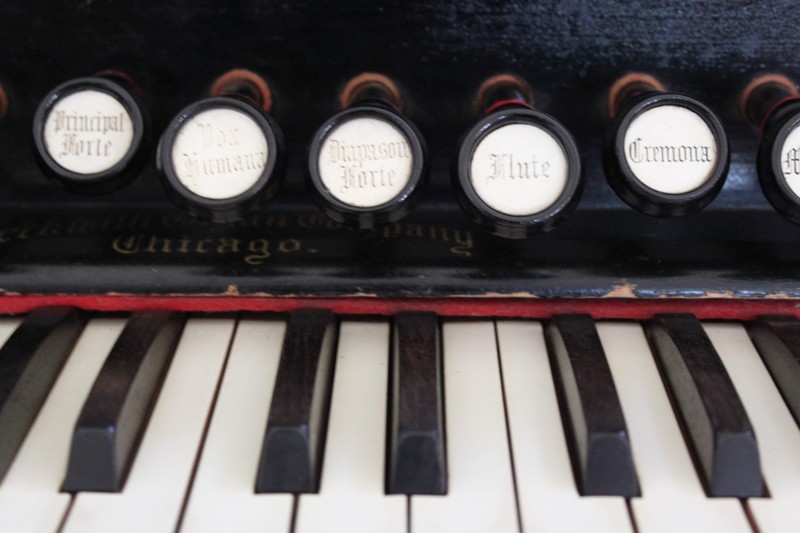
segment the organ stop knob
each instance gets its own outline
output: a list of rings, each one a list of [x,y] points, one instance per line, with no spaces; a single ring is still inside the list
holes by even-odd
[[[115,72],[107,72],[97,76],[74,79],[56,87],[41,102],[35,114],[33,125],[33,134],[38,164],[45,174],[73,192],[88,194],[102,194],[118,189],[127,183],[137,174],[145,160],[145,153],[147,118],[136,87],[126,75]]]
[[[425,142],[416,127],[400,113],[401,105],[400,92],[391,80],[379,74],[365,73],[351,80],[343,92],[341,102],[343,110],[324,123],[315,133],[309,149],[307,178],[314,199],[322,211],[337,222],[365,229],[399,220],[407,214],[418,197],[427,173],[427,159]]]
[[[757,168],[760,185],[765,195],[774,208],[786,218],[796,224],[800,224],[800,99],[796,85],[785,77],[776,75],[769,75],[758,78],[746,88],[743,97],[743,113],[749,122],[761,127],[762,137],[757,157]]]
[[[157,163],[165,190],[173,202],[199,218],[221,223],[237,221],[265,205],[276,193],[282,181],[285,161],[283,135],[278,125],[266,111],[272,103],[268,88],[262,80],[247,71],[233,71],[232,75],[223,76],[224,83],[216,83],[211,93],[219,95],[194,102],[179,112],[162,135],[158,148]]]
[[[486,81],[479,90],[476,105],[485,116],[472,127],[461,142],[453,184],[459,203],[468,216],[494,234],[509,238],[522,238],[540,232],[550,230],[574,209],[582,191],[581,162],[577,146],[572,135],[563,125],[550,116],[532,108],[531,90],[524,81],[512,75],[500,75]]]
[[[607,132],[604,145],[603,158],[607,180],[616,193],[630,206],[646,214],[664,217],[675,217],[697,212],[710,203],[722,188],[729,165],[729,149],[726,135],[718,118],[707,106],[688,96],[666,92],[660,82],[649,75],[634,73],[622,78],[612,87],[610,95],[610,111],[614,118]]]

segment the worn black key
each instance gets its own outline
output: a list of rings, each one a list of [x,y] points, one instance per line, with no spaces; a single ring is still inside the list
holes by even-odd
[[[4,476],[66,360],[85,325],[85,317],[78,310],[67,308],[43,308],[30,313],[0,349],[0,480]]]
[[[589,315],[563,315],[554,317],[547,327],[547,341],[553,364],[562,412],[579,489],[582,495],[615,495],[627,497],[638,496],[639,490],[628,432],[614,382],[595,325]]]
[[[438,317],[432,313],[401,313],[395,317],[392,354],[391,383],[387,485],[387,493],[416,494],[447,494],[443,417],[442,366],[441,344]]]
[[[269,492],[309,493],[318,491],[320,474],[329,407],[334,363],[334,351],[336,339],[336,322],[333,313],[323,310],[297,310],[289,319],[285,336],[257,474],[256,491],[260,493]]]
[[[88,491],[116,492],[121,490],[137,445],[143,433],[146,421],[155,402],[158,390],[172,358],[185,321],[184,314],[163,311],[141,311],[131,316],[108,356],[95,381],[79,416],[72,438],[67,471],[62,489],[69,492]]]
[[[657,315],[646,330],[674,405],[684,428],[684,433],[709,495],[744,498],[761,496],[763,488],[756,436],[732,382],[700,322],[693,315]]]
[[[784,316],[769,316],[760,318],[749,324],[747,328],[751,338],[782,395],[796,422],[800,425],[800,320],[794,317]]]

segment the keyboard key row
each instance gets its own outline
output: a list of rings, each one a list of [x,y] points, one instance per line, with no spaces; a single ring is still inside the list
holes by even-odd
[[[635,323],[595,323],[586,316],[560,316],[543,325],[533,321],[444,321],[430,314],[402,314],[390,320],[342,320],[325,311],[298,311],[289,318],[189,318],[173,313],[141,312],[127,320],[92,318],[78,337],[85,320],[73,310],[40,310],[23,320],[0,320],[0,332],[6,339],[0,358],[0,418],[28,383],[23,370],[47,353],[62,360],[63,368],[41,373],[54,384],[29,409],[29,430],[0,431],[0,439],[20,441],[0,485],[0,530],[61,532],[121,531],[321,531],[510,531],[525,530],[752,531],[754,520],[761,531],[796,531],[800,515],[792,506],[800,486],[800,433],[768,355],[781,342],[784,364],[793,347],[790,321],[777,340],[758,331],[778,319],[765,319],[746,328],[733,324],[702,324],[690,316],[660,316],[645,327]],[[731,492],[747,501],[716,496]]]

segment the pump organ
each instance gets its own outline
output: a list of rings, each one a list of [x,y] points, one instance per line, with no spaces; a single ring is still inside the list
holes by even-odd
[[[625,2],[354,2],[138,2],[65,3],[7,0],[0,13],[0,234],[0,531],[49,531],[460,531],[609,530],[797,531],[800,460],[797,393],[800,389],[800,229],[793,223],[793,198],[762,192],[756,161],[762,134],[743,111],[745,87],[758,76],[781,74],[789,101],[765,119],[764,143],[774,143],[770,125],[790,128],[800,66],[791,2],[736,5],[720,0],[630,6]],[[730,165],[723,188],[702,211],[673,218],[650,217],[627,206],[609,185],[603,164],[612,84],[632,71],[656,78],[671,93],[690,94],[718,115],[729,143]],[[495,235],[473,222],[456,201],[456,157],[482,113],[522,108],[527,116],[548,114],[575,137],[583,196],[557,226]],[[241,159],[254,178],[283,180],[249,211],[187,193],[183,212],[162,188],[156,163],[159,141],[178,111],[198,103],[226,108],[228,124],[249,116],[271,147]],[[334,140],[326,156],[356,182],[363,163],[394,157],[417,159],[413,208],[373,217],[353,206],[344,225],[333,221],[312,200],[308,149],[318,127],[354,103],[337,100],[348,82],[366,71],[374,84],[360,105],[379,108],[409,127],[388,145],[376,138]],[[43,99],[62,83],[87,78],[131,94],[119,103],[137,122],[99,111],[54,115],[58,133],[141,129],[121,177],[45,156]],[[708,146],[661,146],[637,137],[627,148],[632,162],[709,162]],[[493,178],[547,179],[550,165],[544,158],[492,153]],[[477,88],[497,74],[500,81],[517,80],[520,98],[476,103]],[[221,90],[214,81],[233,69],[247,69],[248,76]],[[796,148],[789,146],[777,164],[796,175]],[[240,162],[214,153],[211,165],[230,170]],[[67,150],[103,150],[103,140],[81,147],[66,140]]]

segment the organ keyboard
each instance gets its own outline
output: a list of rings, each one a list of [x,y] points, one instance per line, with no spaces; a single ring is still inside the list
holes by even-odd
[[[608,366],[624,415],[639,493],[633,496],[613,485],[603,496],[590,496],[580,485],[582,463],[576,452],[580,438],[569,426],[569,408],[559,392],[570,380],[554,370],[560,357],[553,347],[554,332],[538,320],[445,320],[441,321],[447,485],[446,495],[388,493],[390,402],[398,382],[391,377],[392,320],[342,316],[337,320],[332,393],[323,406],[329,422],[320,430],[322,466],[319,491],[258,493],[256,479],[269,414],[283,398],[272,395],[280,379],[298,379],[279,371],[283,349],[305,336],[312,323],[276,315],[251,314],[214,318],[190,315],[178,342],[170,344],[166,375],[154,393],[154,407],[146,413],[141,439],[133,446],[131,468],[120,487],[107,492],[62,487],[68,471],[98,467],[87,461],[72,463],[83,414],[104,407],[94,393],[108,368],[138,359],[149,347],[124,342],[127,352],[114,345],[130,328],[144,336],[159,331],[164,322],[151,320],[143,332],[141,314],[126,318],[91,316],[55,380],[0,482],[0,529],[11,532],[174,531],[572,531],[795,531],[800,521],[795,502],[800,489],[800,431],[771,374],[778,368],[768,362],[776,348],[748,335],[746,323],[702,322],[700,335],[709,339],[752,423],[761,463],[738,453],[738,464],[722,476],[748,478],[752,467],[763,474],[763,491],[746,498],[715,497],[674,395],[648,337],[656,324],[630,321],[588,322],[599,336],[598,354]],[[31,323],[4,318],[0,324],[7,345]],[[691,409],[724,409],[732,398],[694,398]],[[601,391],[578,383],[587,404],[603,400]],[[615,453],[596,449],[600,461],[616,466]],[[296,363],[313,361],[312,354],[291,349]],[[567,331],[576,318],[562,316],[552,323]],[[21,383],[5,377],[4,390],[16,391]],[[567,357],[583,348],[567,342]],[[679,345],[679,359],[694,356]],[[428,462],[402,468],[432,468]]]

